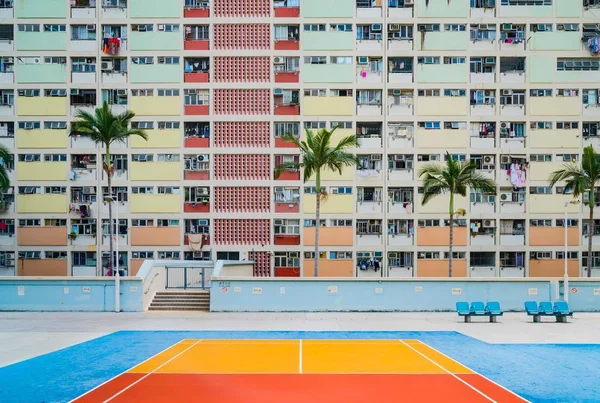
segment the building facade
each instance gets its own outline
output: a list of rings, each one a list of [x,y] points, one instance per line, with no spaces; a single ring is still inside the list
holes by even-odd
[[[438,196],[424,207],[417,172],[424,163],[449,158],[475,161],[480,170],[498,183],[497,196],[475,193],[456,200],[456,207],[468,211],[455,228],[455,275],[476,277],[559,276],[563,273],[565,209],[567,215],[569,275],[580,276],[591,260],[594,275],[600,275],[600,252],[588,259],[586,252],[589,235],[600,251],[600,221],[594,234],[588,234],[586,199],[575,205],[560,185],[550,189],[547,176],[566,162],[578,161],[584,146],[600,147],[600,113],[599,0],[259,0],[0,0],[0,143],[11,149],[12,189],[4,195],[0,220],[0,275],[96,275],[109,260],[108,211],[104,197],[114,196],[120,268],[133,276],[144,259],[253,259],[257,276],[312,276],[315,225],[321,225],[320,275],[347,277],[447,277],[448,196]],[[299,152],[280,138],[287,133],[304,136],[304,129],[337,128],[333,141],[350,134],[358,135],[360,167],[323,175],[328,194],[320,224],[315,222],[315,182],[305,182],[301,172],[287,171],[276,180],[272,171],[282,162],[298,160]],[[112,149],[116,173],[110,191],[101,169],[104,151],[83,137],[68,137],[70,123],[78,109],[91,110],[106,101],[115,112],[135,111],[134,126],[147,130],[149,141],[135,138]],[[368,262],[379,260],[379,271]]]

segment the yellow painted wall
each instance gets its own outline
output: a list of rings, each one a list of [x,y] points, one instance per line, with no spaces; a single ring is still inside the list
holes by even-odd
[[[68,203],[67,195],[40,194],[28,195],[19,194],[17,197],[17,213],[67,213]]]
[[[130,181],[177,181],[181,179],[182,166],[180,162],[132,162],[131,165]]]
[[[581,148],[581,140],[580,131],[576,129],[572,130],[530,130],[529,141],[529,146],[532,148]]]
[[[468,106],[469,108],[469,102],[468,97],[418,97],[417,102],[417,115],[432,116],[464,116],[469,115]]]
[[[535,181],[548,181],[551,174],[553,172],[560,169],[563,163],[555,162],[530,162],[530,169],[528,173],[528,179]]]
[[[17,114],[19,116],[62,116],[67,115],[67,97],[24,97],[20,96],[16,98]]]
[[[354,199],[355,195],[329,195],[326,200],[321,202],[321,213],[328,214],[332,213],[335,214],[340,213],[349,214],[354,213],[355,207],[355,201]],[[315,200],[316,195],[310,194],[303,194],[303,212],[306,214],[315,214]]]
[[[419,194],[418,199],[417,211],[420,213],[440,213],[448,216],[449,206],[449,195],[442,194],[435,197],[429,200],[429,201],[425,206],[421,203],[423,195]],[[467,210],[468,205],[467,201],[467,197],[463,197],[459,195],[455,195],[454,205],[455,211],[461,208]],[[447,217],[443,217],[444,219]]]
[[[18,129],[16,133],[16,142],[18,148],[67,148],[68,144],[67,138],[68,140],[67,130],[45,129],[26,130]]]
[[[17,179],[20,181],[67,181],[68,163],[66,162],[41,162],[17,162],[16,169],[17,167]]]
[[[182,135],[178,129],[169,129],[167,130],[146,130],[148,137],[147,141],[138,136],[132,136],[130,139],[130,148],[180,148]]]
[[[349,136],[354,135],[356,134],[354,130],[352,129],[336,129],[331,137],[330,142],[331,146],[333,146],[337,145],[340,141],[342,139]],[[306,132],[302,130],[301,139],[302,140],[306,140]],[[318,129],[312,129],[313,133],[316,134],[318,131]]]
[[[580,116],[582,109],[581,99],[578,97],[529,97],[529,115],[538,116]]]
[[[455,130],[445,129],[435,130],[417,129],[416,132],[417,147],[426,148],[439,148],[443,149],[454,148],[469,148],[469,132],[466,130]]]
[[[320,227],[319,236],[319,246],[352,246],[354,242],[354,227]],[[303,230],[303,246],[314,246],[315,242],[315,227],[305,227]]]
[[[180,97],[129,97],[130,108],[136,115],[147,116],[179,116],[181,113],[181,101]]]
[[[131,213],[179,213],[181,209],[181,195],[177,194],[131,194],[130,202],[131,204]]]
[[[529,195],[529,199],[528,208],[530,213],[537,214],[564,214],[564,209],[565,203],[573,200],[572,195],[559,195],[554,194],[552,195]],[[570,204],[568,207],[568,213],[577,213],[581,207],[578,205],[574,205]]]
[[[342,171],[341,176],[336,170],[336,172],[324,169],[321,174],[321,181],[353,181],[356,168],[354,167],[345,167]],[[314,181],[316,177],[313,175],[307,180]]]
[[[302,106],[302,114],[305,116],[353,116],[355,111],[354,97],[305,97]]]

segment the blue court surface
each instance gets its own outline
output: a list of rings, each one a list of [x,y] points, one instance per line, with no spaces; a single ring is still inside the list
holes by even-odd
[[[0,369],[0,403],[42,403],[69,402],[125,372],[183,340],[211,340],[215,339],[240,340],[416,340],[426,345],[528,401],[543,403],[575,403],[600,402],[600,345],[552,344],[488,344],[455,332],[293,332],[271,331],[122,331],[15,364]]]

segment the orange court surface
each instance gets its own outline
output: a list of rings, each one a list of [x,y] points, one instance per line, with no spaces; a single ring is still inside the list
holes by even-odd
[[[356,403],[360,402],[395,403],[399,402],[432,403],[475,403],[482,402],[515,403],[528,401],[418,340],[251,340],[185,339],[79,397],[71,401],[76,403],[127,402],[160,403],[190,402],[217,403],[239,402],[286,403]]]

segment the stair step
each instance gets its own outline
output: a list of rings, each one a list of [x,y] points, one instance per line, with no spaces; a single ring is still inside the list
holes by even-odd
[[[210,304],[209,302],[205,302],[185,301],[169,302],[153,301],[150,306],[163,306],[178,305],[203,306],[209,306]]]
[[[159,307],[159,308],[150,306],[152,307],[149,307],[149,310],[154,311],[189,311],[206,312],[209,310],[207,309],[201,309],[194,307]]]

